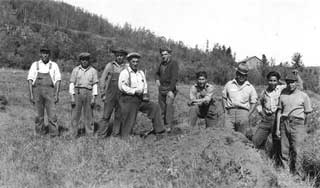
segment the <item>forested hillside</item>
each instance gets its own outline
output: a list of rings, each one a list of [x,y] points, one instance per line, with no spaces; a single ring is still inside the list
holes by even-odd
[[[93,54],[93,63],[100,71],[105,64],[113,58],[109,50],[115,47],[123,47],[131,51],[135,51],[140,52],[143,56],[141,68],[147,69],[149,74],[153,72],[159,60],[159,47],[164,46],[170,46],[173,50],[175,59],[177,59],[180,65],[181,73],[180,77],[182,81],[187,81],[194,76],[194,70],[204,69],[210,72],[210,79],[221,84],[226,82],[232,75],[233,71],[230,71],[234,64],[234,60],[233,53],[230,48],[217,44],[211,49],[205,52],[197,49],[187,47],[180,41],[174,41],[163,37],[157,36],[151,31],[145,28],[134,28],[127,24],[123,26],[116,26],[99,16],[65,3],[48,0],[2,0],[0,3],[0,66],[27,69],[34,60],[38,59],[38,52],[39,46],[44,44],[49,46],[52,51],[52,58],[58,62],[63,71],[69,71],[77,62],[77,55],[82,51],[88,51]]]

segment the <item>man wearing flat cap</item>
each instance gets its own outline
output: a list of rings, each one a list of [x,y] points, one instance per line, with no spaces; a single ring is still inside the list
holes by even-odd
[[[143,71],[138,69],[139,62],[141,55],[137,53],[133,52],[128,54],[127,57],[130,66],[120,72],[118,85],[121,92],[120,100],[119,100],[121,112],[122,121],[120,131],[121,137],[125,137],[129,136],[132,132],[136,119],[138,111],[142,112],[147,114],[148,118],[152,120],[153,125],[153,129],[152,133],[159,134],[165,132],[163,124],[161,120],[161,110],[159,105],[143,97],[147,92],[147,81],[145,75]]]
[[[115,57],[115,60],[106,64],[105,68],[100,79],[100,88],[102,100],[104,101],[104,109],[102,118],[99,123],[99,127],[97,131],[98,137],[103,137],[107,136],[109,128],[112,124],[112,135],[115,136],[119,135],[121,118],[120,115],[119,102],[120,92],[118,86],[118,81],[120,72],[127,67],[128,67],[128,63],[125,63],[125,58],[128,53],[123,49],[114,49],[111,50]],[[114,112],[114,119],[113,124],[110,123],[112,112]]]
[[[81,112],[83,111],[84,119],[83,117],[85,131],[87,135],[92,136],[94,131],[93,114],[93,108],[95,104],[95,100],[98,93],[98,74],[96,69],[90,65],[90,54],[86,52],[79,54],[80,65],[75,67],[72,72],[70,79],[69,92],[71,96],[72,116],[71,129],[73,138],[78,138],[78,130],[84,128],[79,126],[79,121],[81,116]]]
[[[312,112],[312,108],[311,104],[310,99],[307,94],[297,89],[298,83],[297,84],[298,79],[297,76],[291,73],[286,76],[285,80],[287,84],[287,86],[282,92],[280,96],[278,109],[277,113],[276,136],[280,137],[281,147],[281,156],[280,156],[282,164],[285,168],[290,170],[293,174],[297,173],[301,168],[299,159],[301,159],[301,145],[306,135],[306,129],[305,124],[308,114]]]
[[[156,83],[159,89],[158,100],[158,102],[161,108],[162,114],[164,119],[164,123],[168,131],[169,131],[173,128],[174,112],[174,100],[177,93],[177,89],[176,86],[178,79],[178,74],[179,70],[178,63],[171,58],[171,55],[172,51],[170,48],[166,47],[167,48],[160,48],[160,53],[162,61],[161,62],[157,70],[155,75]]]
[[[54,110],[55,104],[57,104],[59,100],[59,94],[61,78],[61,74],[58,66],[54,61],[49,60],[50,54],[50,50],[46,47],[42,47],[40,50],[40,60],[33,63],[30,68],[28,75],[28,79],[30,99],[31,103],[35,105],[37,109],[38,114],[35,121],[36,125],[35,130],[37,134],[44,135],[49,131],[50,136],[55,136],[59,135],[56,115],[54,114]],[[46,110],[48,121],[48,126],[45,125],[44,120],[44,114]]]
[[[225,113],[225,127],[242,133],[246,136],[249,126],[249,115],[254,108],[257,101],[257,94],[255,89],[252,84],[247,81],[248,74],[249,70],[248,65],[244,62],[239,62],[236,72],[236,77],[232,80],[227,83],[224,88],[222,92],[222,97],[223,105]]]

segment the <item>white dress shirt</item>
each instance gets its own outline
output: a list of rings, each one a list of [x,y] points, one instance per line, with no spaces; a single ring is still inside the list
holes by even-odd
[[[41,61],[43,60],[40,60],[33,63],[32,64],[29,70],[28,76],[27,79],[33,81],[32,84],[34,85],[37,78],[38,71],[40,73],[49,73],[52,81],[54,85],[57,81],[61,80],[61,74],[58,66],[55,62],[51,61],[50,61],[47,63],[46,64]]]
[[[143,90],[143,93],[147,93],[147,83],[144,72],[141,70],[137,70],[139,71],[135,72],[130,68],[132,67],[127,67],[126,69],[122,70],[119,76],[118,86],[120,91],[121,91],[129,95],[134,95],[137,89],[138,90]],[[129,77],[130,79],[132,81],[129,81]],[[129,75],[130,73],[130,77]]]

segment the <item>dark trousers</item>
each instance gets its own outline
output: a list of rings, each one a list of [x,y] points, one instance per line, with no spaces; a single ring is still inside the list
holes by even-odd
[[[301,168],[301,145],[306,135],[306,132],[304,124],[304,120],[295,118],[281,118],[280,130],[281,138],[281,158],[282,164],[285,168],[289,168],[292,173],[298,172],[296,171]]]
[[[71,124],[72,130],[72,136],[76,137],[78,134],[78,129],[86,128],[85,129],[86,133],[90,135],[92,135],[94,130],[93,128],[94,124],[93,119],[93,109],[91,106],[92,92],[93,91],[88,89],[82,88],[76,88],[75,91],[75,105],[72,110],[72,120]],[[84,127],[80,126],[79,123],[82,111],[83,111],[83,115]]]
[[[169,128],[173,128],[174,112],[174,96],[173,98],[168,96],[166,93],[161,93],[159,92],[158,98],[158,102],[160,106],[165,126],[167,126]]]
[[[56,115],[54,113],[54,106],[55,108],[54,100],[54,96],[55,90],[52,83],[49,73],[43,74],[45,73],[38,73],[37,78],[35,84],[33,88],[33,92],[35,101],[35,105],[37,109],[37,114],[38,114],[35,121],[36,125],[35,129],[37,134],[45,134],[49,131],[49,135],[55,136],[59,134]],[[48,127],[45,125],[44,120],[44,115],[45,111],[46,111],[48,119]]]
[[[148,118],[152,120],[153,128],[156,133],[161,132],[164,130],[163,124],[161,120],[161,110],[159,105],[153,102],[149,101],[150,102],[142,101],[141,97],[137,96],[122,95],[119,100],[121,112],[121,119],[122,123],[121,124],[120,133],[121,137],[125,137],[129,136],[132,132],[134,125],[135,124],[138,111],[147,114]]]
[[[267,115],[263,117],[262,118],[261,122],[258,127],[253,137],[253,142],[256,147],[261,149],[262,148],[264,147],[268,137],[271,133],[274,134],[275,132],[274,128],[275,122],[275,115],[273,112],[273,114],[269,116]]]
[[[211,104],[204,105],[206,104],[200,105],[194,105],[190,107],[189,115],[190,119],[190,126],[195,127],[198,119],[198,118],[202,118],[205,119],[206,127],[206,128],[211,127],[217,127],[218,125],[219,115],[217,111],[218,110],[216,105],[212,102],[209,103]]]

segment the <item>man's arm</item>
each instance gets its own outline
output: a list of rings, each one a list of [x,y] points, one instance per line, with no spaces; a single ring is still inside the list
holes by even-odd
[[[33,82],[36,78],[36,71],[34,63],[31,66],[29,71],[28,74],[27,78],[28,82],[28,83],[29,99],[32,104],[34,104],[35,103],[34,98],[32,84],[33,86]]]
[[[170,82],[169,91],[173,91],[172,92],[175,90],[176,84],[178,80],[178,76],[179,70],[178,63],[176,61],[172,61],[173,65],[172,63],[171,75],[171,79]]]
[[[105,67],[100,79],[100,86],[101,92],[104,92],[108,87],[110,80],[111,76],[110,78],[110,73],[113,65],[111,64],[113,63],[108,63]]]
[[[250,100],[249,103],[250,101],[250,106],[249,115],[250,115],[252,114],[254,110],[256,105],[255,104],[257,103],[257,99],[258,99],[257,93],[254,87],[252,85],[252,88],[250,96]]]
[[[156,84],[159,88],[160,84],[161,86],[160,81],[160,66],[162,65],[159,65],[155,74],[155,78]]]
[[[28,80],[29,95],[30,102],[33,104],[35,104],[35,102],[33,92],[32,86],[33,80]]]

